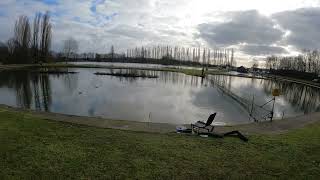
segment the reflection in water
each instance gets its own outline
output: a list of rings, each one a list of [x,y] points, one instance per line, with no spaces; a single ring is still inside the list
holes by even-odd
[[[320,98],[319,89],[310,87],[311,86],[303,86],[295,83],[276,81],[265,81],[264,84],[264,92],[267,94],[271,94],[271,90],[274,88],[279,88],[281,92],[281,94],[285,99],[285,100],[289,101],[291,105],[292,105],[298,109],[302,110],[304,114],[310,113],[311,112],[320,111]]]
[[[0,81],[0,88],[5,86],[10,89],[14,89],[16,96],[16,104],[8,104],[11,105],[16,105],[19,107],[26,108],[44,111],[49,111],[51,104],[52,99],[51,94],[51,89],[50,78],[54,79],[57,78],[62,80],[67,88],[67,89],[71,91],[75,89],[77,80],[76,76],[64,75],[63,76],[57,75],[53,75],[43,74],[34,73],[24,70],[22,71],[5,71],[1,72]]]
[[[207,86],[209,82],[209,81],[205,80],[205,79],[194,76],[187,76],[183,74],[179,73],[169,73],[165,71],[156,71],[148,70],[148,71],[132,69],[114,69],[108,70],[108,69],[103,71],[99,70],[99,72],[108,73],[132,74],[142,74],[142,73],[147,76],[157,76],[159,77],[152,80],[152,81],[160,83],[169,84],[173,84],[185,86],[191,86],[196,87]],[[109,78],[113,79],[117,79],[121,82],[126,82],[133,83],[145,79],[143,78],[131,77],[113,76],[109,76]]]
[[[275,110],[275,116],[279,118],[282,117],[288,117],[300,114],[305,114],[320,111],[320,96],[319,89],[295,83],[283,81],[270,80],[247,78],[228,76],[217,75],[215,76],[210,76],[210,79],[236,94],[240,97],[251,101],[253,95],[255,98],[255,102],[261,105],[265,103],[272,98],[272,89],[280,89],[281,96],[277,97],[276,105]],[[268,108],[271,109],[271,103]]]
[[[90,116],[99,116],[108,118],[141,121],[145,121],[180,124],[193,122],[197,120],[205,120],[212,112],[218,112],[217,121],[225,122],[228,124],[238,124],[250,122],[247,112],[231,98],[221,93],[217,87],[210,81],[213,79],[242,97],[251,97],[254,93],[259,104],[262,104],[271,98],[271,89],[275,87],[279,87],[284,94],[277,99],[275,117],[281,117],[285,111],[285,116],[293,116],[304,113],[319,111],[319,93],[316,89],[293,83],[225,76],[210,76],[206,79],[177,73],[157,71],[148,71],[117,69],[110,70],[106,69],[79,69],[72,70],[80,73],[74,74],[40,74],[28,71],[6,71],[0,72],[0,103],[20,107],[53,112],[77,115]],[[132,78],[108,76],[97,76],[93,74],[98,71],[100,72],[113,73],[119,72],[124,73],[143,73],[147,75],[157,76],[160,77],[155,79],[141,78]]]

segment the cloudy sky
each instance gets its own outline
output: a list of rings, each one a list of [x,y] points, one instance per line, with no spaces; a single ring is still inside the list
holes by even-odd
[[[236,49],[237,57],[247,61],[261,58],[270,54],[295,55],[304,48],[315,49],[320,47],[320,0],[190,0],[0,0],[0,41],[4,42],[11,37],[15,19],[22,14],[32,18],[36,12],[50,11],[53,25],[53,50],[57,51],[61,50],[63,40],[72,37],[80,42],[80,52],[97,52],[101,53],[109,51],[111,45],[115,46],[118,51],[123,51],[127,48],[138,46],[164,45],[165,44],[189,47],[231,47]]]

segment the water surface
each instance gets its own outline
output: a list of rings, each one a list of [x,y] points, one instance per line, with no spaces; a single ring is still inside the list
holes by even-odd
[[[210,76],[204,80],[199,77],[190,76],[179,73],[152,71],[143,71],[146,73],[160,77],[156,79],[140,78],[128,78],[108,76],[95,76],[94,72],[127,71],[125,70],[89,69],[75,68],[76,74],[65,74],[61,75],[47,74],[41,74],[29,71],[6,71],[0,72],[0,104],[66,114],[86,116],[94,116],[107,118],[148,122],[154,122],[180,124],[187,124],[199,120],[206,120],[210,113],[218,112],[217,121],[229,124],[239,124],[252,122],[253,120],[249,118],[246,109],[220,90],[216,83],[223,84],[223,86],[233,91],[238,95],[244,97],[250,97],[255,94],[256,103],[263,103],[271,98],[271,89],[278,86],[284,94],[277,99],[275,109],[275,114],[276,118],[288,117],[311,112],[319,111],[319,90],[305,86],[293,83],[284,83],[267,80],[225,76]]]

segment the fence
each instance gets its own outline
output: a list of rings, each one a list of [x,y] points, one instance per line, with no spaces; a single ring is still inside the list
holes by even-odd
[[[225,81],[220,81],[214,78],[211,78],[210,81],[224,94],[226,94],[245,109],[249,115],[249,117],[253,119],[255,122],[271,120],[272,122],[274,111],[274,106],[275,98],[273,98],[265,103],[261,105],[256,104],[255,100],[254,95],[249,95],[246,97],[242,97],[233,92],[232,91],[230,87],[226,87],[226,83],[223,82]],[[267,105],[271,104],[272,102],[272,109],[267,109]]]

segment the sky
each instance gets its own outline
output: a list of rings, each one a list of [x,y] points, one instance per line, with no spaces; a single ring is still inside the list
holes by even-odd
[[[36,12],[50,11],[53,28],[53,39],[52,50],[61,52],[63,45],[63,41],[71,37],[79,41],[79,52],[90,52],[107,53],[113,44],[118,52],[125,52],[125,49],[140,46],[167,45],[188,47],[229,48],[234,48],[238,59],[244,62],[253,62],[258,61],[271,54],[280,55],[296,55],[304,49],[319,49],[320,41],[320,0],[210,0],[0,0],[0,41],[5,42],[12,36],[14,23],[19,15],[27,15],[31,20]]]

